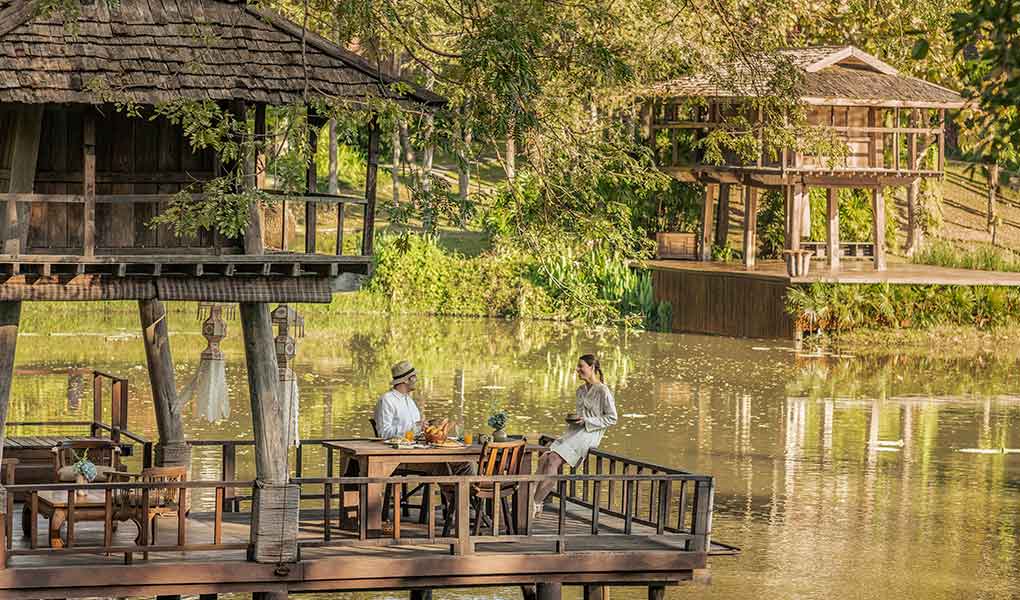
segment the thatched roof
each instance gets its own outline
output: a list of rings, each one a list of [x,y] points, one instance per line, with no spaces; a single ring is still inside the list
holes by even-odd
[[[181,97],[218,100],[239,99],[280,105],[304,99],[306,80],[309,98],[343,98],[398,97],[405,102],[435,106],[443,104],[442,97],[409,84],[402,93],[393,91],[394,78],[384,75],[370,62],[308,31],[303,53],[301,27],[271,12],[231,0],[98,0],[82,6],[78,18],[65,23],[62,14],[34,16],[34,0],[0,0],[0,102],[45,103],[97,103],[103,100],[93,90],[107,87],[140,104],[154,104]]]
[[[732,98],[750,97],[765,93],[770,78],[781,68],[791,66],[799,72],[799,93],[801,100],[808,104],[827,105],[898,106],[925,108],[958,108],[964,105],[964,99],[954,91],[920,79],[900,74],[896,69],[873,56],[851,46],[828,46],[779,50],[771,56],[751,57],[742,62],[724,66],[719,72],[712,75],[693,75],[657,85],[653,91],[656,95],[681,97]]]

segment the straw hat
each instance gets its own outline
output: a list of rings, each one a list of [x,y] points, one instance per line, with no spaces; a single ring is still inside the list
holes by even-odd
[[[407,381],[416,374],[415,368],[410,361],[404,360],[392,365],[391,370],[392,380],[391,385],[395,386],[396,385]]]

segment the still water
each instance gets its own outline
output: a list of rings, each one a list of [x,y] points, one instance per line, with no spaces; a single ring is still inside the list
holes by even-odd
[[[889,356],[878,358],[800,356],[782,343],[651,333],[589,332],[555,323],[309,314],[295,365],[300,381],[302,437],[367,436],[374,399],[388,388],[389,365],[407,357],[420,371],[418,399],[428,415],[462,418],[470,431],[483,431],[486,417],[496,406],[511,413],[510,433],[558,432],[561,415],[572,408],[576,357],[589,351],[601,355],[608,385],[615,390],[621,423],[608,433],[602,447],[631,456],[716,477],[714,538],[743,548],[742,556],[712,559],[712,585],[671,588],[668,596],[731,599],[843,598],[910,599],[1012,598],[1020,582],[1020,454],[960,452],[964,449],[1020,448],[1020,365],[1014,360],[937,360]],[[89,366],[131,378],[130,428],[155,439],[156,434],[135,310],[128,304],[105,313],[82,313],[35,303],[26,306],[17,359],[19,368]],[[239,325],[231,321],[224,347],[231,404],[230,418],[212,425],[189,407],[186,423],[191,439],[250,439],[250,419]],[[10,420],[87,419],[86,407],[68,398],[66,376],[20,375],[15,379]],[[195,313],[182,310],[169,315],[179,388],[190,378],[204,345]],[[442,591],[436,598],[519,599],[517,589]],[[196,450],[193,477],[219,478],[218,456]],[[306,457],[305,476],[321,473],[321,457]],[[251,457],[241,453],[239,478],[253,476]],[[619,589],[612,597],[642,599],[642,590]]]

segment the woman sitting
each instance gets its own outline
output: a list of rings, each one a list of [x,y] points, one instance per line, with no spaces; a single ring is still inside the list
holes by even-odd
[[[567,416],[567,430],[549,446],[549,450],[542,455],[538,469],[539,474],[556,475],[565,463],[575,468],[583,461],[590,449],[598,447],[607,428],[617,423],[618,418],[613,395],[605,383],[598,359],[592,353],[580,356],[576,369],[577,376],[585,383],[576,391],[576,413]],[[555,486],[556,480],[540,481],[536,487],[534,501],[534,516],[542,512],[545,500]]]

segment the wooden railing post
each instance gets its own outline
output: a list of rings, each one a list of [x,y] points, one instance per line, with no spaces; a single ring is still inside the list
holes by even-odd
[[[96,135],[95,108],[87,106],[84,113],[83,158],[83,189],[84,201],[83,224],[83,253],[85,257],[91,257],[95,255],[96,241]]]
[[[96,437],[99,431],[96,424],[102,422],[103,408],[103,378],[101,374],[93,373],[93,424],[90,429],[92,437]]]
[[[473,553],[473,544],[470,538],[470,484],[466,481],[459,481],[457,484],[456,531],[458,540],[454,548],[454,553],[458,555],[467,555]]]
[[[714,483],[712,479],[695,481],[694,505],[693,509],[692,532],[693,537],[688,545],[688,549],[695,552],[707,552],[710,548],[711,540],[712,511],[714,496]]]
[[[236,480],[236,446],[232,443],[227,442],[221,446],[221,481],[232,481]],[[224,490],[224,510],[227,512],[239,512],[239,503],[236,499],[236,490],[232,487],[226,487]]]

